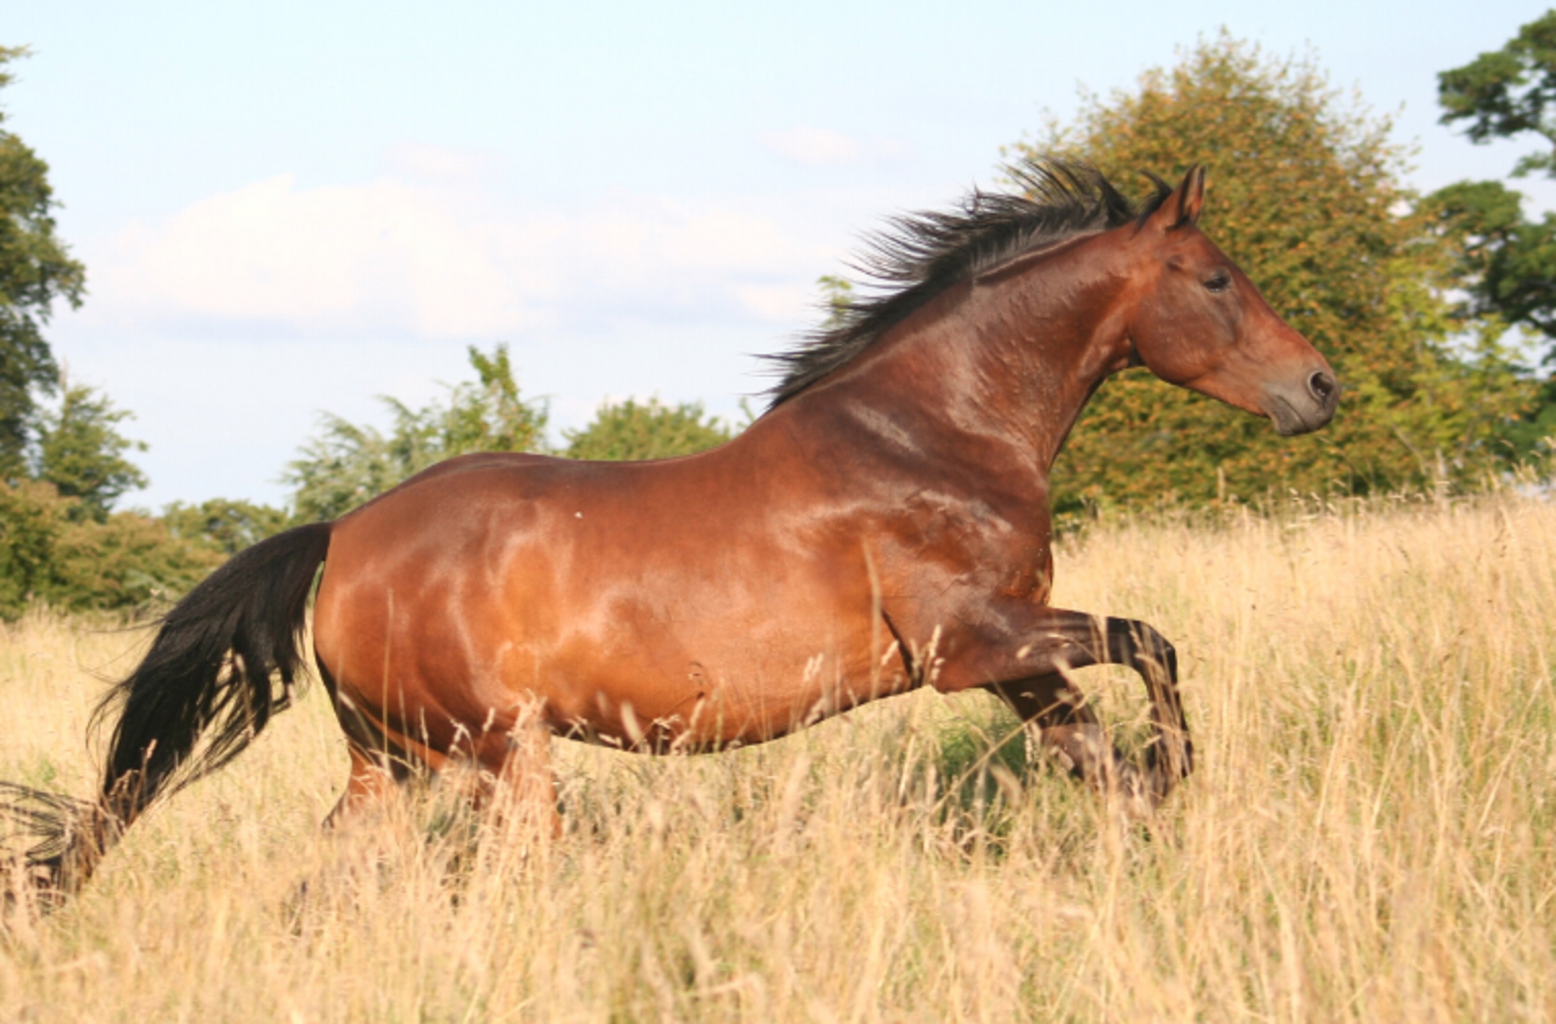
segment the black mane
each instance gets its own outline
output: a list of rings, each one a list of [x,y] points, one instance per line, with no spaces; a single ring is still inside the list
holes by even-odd
[[[1032,158],[1004,170],[1016,192],[992,193],[974,189],[953,212],[930,212],[893,217],[890,229],[868,240],[868,250],[853,267],[881,290],[879,294],[855,299],[837,316],[836,325],[809,334],[792,350],[765,357],[777,366],[781,381],[769,390],[774,408],[859,355],[891,328],[950,285],[990,269],[1028,251],[1144,218],[1160,206],[1171,190],[1157,178],[1155,194],[1138,211],[1094,166],[1055,158]]]

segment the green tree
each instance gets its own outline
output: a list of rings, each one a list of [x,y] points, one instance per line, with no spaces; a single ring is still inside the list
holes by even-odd
[[[70,610],[153,611],[181,597],[226,558],[209,545],[173,537],[164,522],[136,511],[114,512],[103,523],[90,519],[71,523],[59,533],[54,555],[53,584],[37,595],[54,607]]]
[[[146,450],[146,444],[122,437],[116,425],[133,415],[127,411],[115,409],[109,397],[83,385],[72,385],[62,374],[59,380],[60,401],[57,408],[45,408],[36,416],[38,421],[33,476],[54,485],[61,496],[78,499],[74,514],[105,522],[114,503],[126,491],[146,486],[149,481],[141,470],[125,458],[125,452]]]
[[[62,496],[51,483],[24,479],[13,483],[0,482],[0,620],[14,620],[35,602],[70,611],[101,610],[133,611],[171,600],[187,591],[224,558],[211,545],[174,538],[164,523],[136,512],[113,513],[101,521],[79,514],[80,499]]]
[[[241,500],[213,498],[194,506],[177,501],[166,506],[160,518],[174,538],[204,542],[223,555],[231,556],[260,541],[284,530],[290,525],[290,518],[285,510]]]
[[[1556,339],[1556,214],[1546,214],[1541,220],[1531,220],[1524,214],[1522,194],[1497,181],[1461,181],[1430,194],[1421,204],[1422,213],[1433,220],[1441,238],[1451,246],[1456,258],[1452,269],[1457,283],[1469,298],[1460,309],[1467,318],[1497,316],[1510,325],[1533,328],[1548,341]]]
[[[24,479],[11,483],[0,481],[0,619],[12,620],[21,615],[31,600],[41,592],[52,589],[54,578],[55,548],[61,531],[68,527],[69,503],[60,498],[52,486]]]
[[[1460,310],[1469,317],[1497,316],[1515,328],[1534,330],[1546,344],[1545,363],[1556,362],[1556,218],[1552,213],[1535,220],[1524,213],[1524,196],[1499,181],[1461,181],[1432,193],[1422,205],[1442,237],[1457,242],[1456,283],[1467,298]],[[1521,157],[1511,172],[1517,178],[1539,171],[1556,178],[1556,9],[1526,25],[1500,50],[1483,53],[1469,64],[1439,74],[1439,98],[1444,110],[1442,124],[1466,123],[1465,134],[1476,143],[1534,134],[1553,148]],[[1556,434],[1556,379],[1541,382],[1537,399],[1526,413],[1505,427],[1501,437],[1510,458],[1519,462],[1550,451],[1547,440]]]
[[[24,457],[37,391],[50,392],[59,372],[41,329],[49,320],[54,300],[62,297],[73,307],[80,305],[86,272],[56,237],[52,210],[58,206],[47,178],[48,166],[15,135],[3,128],[4,114],[0,111],[0,480],[16,480],[24,471]],[[0,48],[0,89],[15,79],[7,64],[26,55],[25,48]]]
[[[564,454],[580,459],[631,461],[664,458],[695,453],[729,441],[733,433],[719,419],[707,416],[701,403],[683,403],[673,406],[662,405],[656,397],[642,404],[630,399],[620,403],[608,403],[601,406],[592,422],[580,431],[563,431],[568,444]]]
[[[467,356],[479,379],[448,387],[448,398],[415,411],[394,398],[381,397],[393,416],[393,429],[387,437],[370,425],[357,425],[331,413],[323,413],[321,434],[305,443],[299,458],[291,462],[282,480],[292,485],[294,510],[300,522],[334,519],[435,463],[460,454],[477,451],[542,451],[548,412],[543,402],[523,401],[514,378],[506,346],[499,344],[489,356],[470,345]]]
[[[1441,123],[1469,122],[1464,133],[1478,144],[1532,133],[1551,145],[1551,151],[1529,154],[1519,160],[1512,173],[1516,178],[1539,170],[1556,178],[1556,8],[1520,28],[1516,36],[1499,50],[1482,53],[1471,63],[1439,74],[1439,101],[1445,109]]]
[[[1498,314],[1510,325],[1535,329],[1547,342],[1556,340],[1556,213],[1534,220],[1524,215],[1522,195],[1497,181],[1462,181],[1435,192],[1424,205],[1445,236],[1462,240],[1456,268],[1459,286],[1471,297],[1465,308],[1470,315]],[[1551,149],[1526,155],[1512,169],[1515,178],[1539,171],[1556,178],[1556,9],[1525,25],[1502,49],[1483,53],[1466,66],[1439,73],[1439,99],[1445,111],[1440,121],[1445,124],[1468,122],[1464,132],[1475,144],[1533,134],[1551,145]]]
[[[1116,182],[1127,183],[1147,170],[1175,180],[1196,162],[1209,165],[1210,194],[1200,226],[1249,273],[1274,308],[1332,360],[1346,389],[1339,413],[1325,432],[1282,440],[1262,421],[1190,392],[1161,385],[1142,371],[1123,373],[1103,386],[1080,421],[1054,473],[1056,509],[1063,513],[1098,504],[1144,505],[1170,497],[1203,503],[1224,496],[1253,499],[1274,491],[1388,490],[1427,485],[1441,472],[1463,481],[1475,480],[1493,462],[1495,430],[1518,411],[1527,394],[1495,341],[1501,331],[1477,323],[1467,336],[1442,293],[1452,281],[1452,257],[1410,209],[1414,197],[1401,185],[1402,152],[1388,142],[1389,122],[1343,103],[1311,60],[1275,60],[1224,34],[1191,49],[1174,68],[1148,70],[1135,91],[1090,99],[1070,128],[1055,126],[1043,148],[1092,160]]]

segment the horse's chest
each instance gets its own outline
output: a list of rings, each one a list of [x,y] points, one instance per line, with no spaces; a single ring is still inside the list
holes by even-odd
[[[1046,519],[1019,510],[1016,514],[981,501],[967,501],[925,509],[907,532],[913,541],[908,545],[912,559],[921,566],[938,566],[957,578],[1012,596],[1029,597],[1046,592],[1052,572],[1052,558]]]

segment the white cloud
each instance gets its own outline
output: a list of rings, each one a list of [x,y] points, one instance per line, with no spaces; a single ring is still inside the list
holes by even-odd
[[[365,185],[298,190],[291,175],[282,175],[194,203],[155,229],[137,225],[122,234],[98,274],[98,301],[153,319],[182,315],[205,319],[279,322],[301,330],[347,331],[395,328],[426,334],[480,335],[526,320],[525,297],[487,256],[487,232],[480,225],[463,223],[430,192],[388,179]]]
[[[496,338],[546,324],[611,315],[614,310],[655,310],[660,317],[705,317],[716,308],[781,319],[781,309],[805,315],[794,294],[833,254],[797,240],[769,214],[722,206],[692,206],[623,192],[605,197],[587,212],[549,211],[523,216],[503,215],[500,200],[467,180],[457,153],[416,152],[425,179],[414,183],[394,176],[363,184],[299,188],[292,175],[281,175],[198,201],[158,225],[133,225],[93,259],[95,313],[141,326],[184,322],[251,325],[301,334],[361,335],[388,334],[446,338]]]

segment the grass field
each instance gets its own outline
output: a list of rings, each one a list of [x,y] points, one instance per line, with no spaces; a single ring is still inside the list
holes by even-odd
[[[1058,605],[1149,620],[1178,645],[1200,770],[1148,827],[1124,821],[1027,751],[1013,721],[982,694],[951,699],[923,693],[880,703],[774,744],[714,756],[647,759],[557,742],[567,833],[553,844],[488,833],[438,791],[407,801],[389,821],[333,836],[317,830],[345,778],[345,751],[318,690],[280,719],[237,764],[155,810],[133,829],[78,901],[47,917],[13,913],[0,941],[0,1019],[32,1021],[1275,1020],[1314,1021],[1556,1020],[1556,505],[1510,496],[1475,501],[1316,508],[1204,525],[1164,522],[1098,528],[1060,553]],[[40,614],[0,634],[0,777],[88,793],[92,769],[81,735],[102,681],[129,666],[137,637]],[[1092,669],[1080,676],[1123,734],[1141,732],[1143,688],[1128,674]]]

